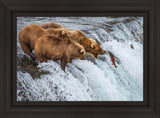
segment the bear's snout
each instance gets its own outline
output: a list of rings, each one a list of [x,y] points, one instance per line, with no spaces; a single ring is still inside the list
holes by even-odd
[[[101,54],[104,55],[105,53],[105,52],[102,48],[101,50]]]
[[[86,56],[83,56],[83,57],[79,59],[84,60],[86,59]]]

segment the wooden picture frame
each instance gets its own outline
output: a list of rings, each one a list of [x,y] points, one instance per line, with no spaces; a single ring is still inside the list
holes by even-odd
[[[91,118],[89,117],[95,118],[99,117],[100,118],[106,117],[117,118],[117,117],[124,118],[160,118],[160,92],[157,90],[160,90],[159,83],[160,85],[160,79],[159,81],[160,73],[158,72],[158,68],[160,64],[159,60],[160,58],[159,49],[160,40],[159,42],[160,34],[160,1],[156,0],[150,0],[146,1],[140,0],[136,1],[124,0],[115,0],[111,1],[101,0],[90,0],[82,1],[66,0],[62,1],[38,0],[31,1],[27,0],[1,0],[0,3],[0,66],[0,118],[19,118],[23,117],[38,118],[50,117],[61,118]],[[17,102],[16,99],[16,33],[16,16],[140,16],[144,17],[144,67],[144,101],[142,102],[134,101],[136,102],[124,102],[120,101],[114,102],[52,102]]]

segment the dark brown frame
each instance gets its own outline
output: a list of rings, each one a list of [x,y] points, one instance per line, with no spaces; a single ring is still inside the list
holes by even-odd
[[[160,43],[160,2],[159,0],[133,0],[135,1],[127,0],[113,0],[109,1],[105,0],[87,0],[83,1],[67,0],[62,1],[40,0],[28,1],[30,0],[0,0],[0,66],[0,118],[18,118],[25,117],[36,118],[52,117],[59,118],[91,118],[101,118],[105,117],[114,118],[160,118],[160,92],[157,90],[160,90],[159,84],[160,84],[158,68],[160,65],[159,58],[160,60],[160,55],[158,51],[160,47],[159,45]],[[144,102],[123,102],[119,101],[115,102],[16,102],[16,30],[16,16],[140,16],[144,17]]]

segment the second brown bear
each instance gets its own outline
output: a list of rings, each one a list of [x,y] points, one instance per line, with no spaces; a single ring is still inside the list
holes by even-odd
[[[43,36],[36,41],[35,46],[34,52],[36,56],[40,62],[47,62],[47,60],[51,60],[55,61],[57,60],[61,60],[61,67],[65,72],[65,66],[68,64],[66,63],[72,62],[72,59],[86,59],[85,54],[86,54],[85,50],[82,46],[75,42],[70,39],[62,40],[60,40],[56,38],[47,36]]]

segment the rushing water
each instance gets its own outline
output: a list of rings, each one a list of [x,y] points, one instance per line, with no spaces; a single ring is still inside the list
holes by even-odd
[[[72,64],[68,63],[66,69],[66,73],[62,71],[58,61],[55,62],[50,60],[46,63],[40,63],[36,66],[32,66],[23,59],[26,54],[22,51],[17,39],[17,100],[20,101],[72,101],[143,101],[143,17],[121,17],[117,18],[107,17],[18,17],[17,20],[17,36],[20,30],[25,26],[32,24],[37,24],[39,25],[44,23],[53,22],[57,23],[69,29],[75,30],[79,30],[83,31],[85,35],[89,38],[93,38],[105,51],[109,51],[113,53],[117,59],[115,64],[119,67],[115,69],[110,60],[108,53],[99,56],[99,59],[73,60]],[[33,74],[37,73],[47,72],[42,74],[35,79],[33,79]],[[26,64],[25,66],[22,64],[18,64],[22,62]],[[34,72],[37,68],[38,71]]]

